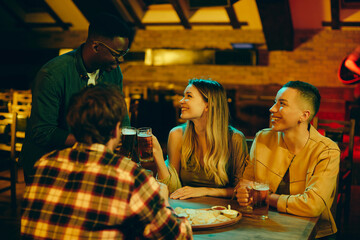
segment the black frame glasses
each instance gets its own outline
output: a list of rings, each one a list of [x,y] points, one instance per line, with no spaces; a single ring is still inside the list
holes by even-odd
[[[120,51],[115,50],[103,42],[99,41],[92,41],[95,43],[103,45],[104,47],[108,49],[112,56],[118,61],[120,61],[120,58],[124,56],[128,53],[129,49]]]

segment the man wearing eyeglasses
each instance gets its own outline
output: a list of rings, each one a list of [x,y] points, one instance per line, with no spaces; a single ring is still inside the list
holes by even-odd
[[[122,61],[124,55],[128,52],[132,35],[131,31],[128,26],[115,16],[104,13],[99,13],[90,23],[87,40],[78,49],[52,59],[41,68],[36,77],[32,87],[33,100],[32,101],[32,110],[26,132],[26,136],[20,156],[20,161],[24,170],[25,181],[28,185],[34,172],[34,164],[42,155],[56,149],[61,149],[73,145],[76,141],[75,137],[70,131],[65,119],[69,102],[71,96],[90,84],[107,83],[115,84],[122,89],[122,83],[123,77],[119,65]],[[128,114],[122,122],[122,126],[126,126],[130,124]]]

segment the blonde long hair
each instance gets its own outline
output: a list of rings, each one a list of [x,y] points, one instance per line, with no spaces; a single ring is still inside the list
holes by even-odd
[[[203,98],[208,104],[208,116],[205,135],[208,148],[203,157],[204,167],[204,171],[209,179],[214,178],[216,185],[224,186],[229,182],[229,178],[227,174],[226,169],[230,155],[229,150],[229,110],[225,91],[222,85],[216,81],[200,79],[189,79],[189,85],[194,85],[201,94]],[[194,125],[192,121],[187,121],[183,139],[183,143],[181,153],[181,163],[187,170],[188,166],[188,161],[192,159],[195,164],[195,170],[200,168],[200,159],[196,153],[199,146],[196,135]]]

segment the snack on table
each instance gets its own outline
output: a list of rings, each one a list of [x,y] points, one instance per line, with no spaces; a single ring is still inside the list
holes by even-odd
[[[223,215],[232,219],[237,217],[238,213],[237,211],[229,209],[230,210],[221,210],[221,212]]]
[[[227,208],[223,206],[212,206],[211,209],[214,210],[226,210]]]
[[[191,225],[202,225],[219,223],[226,222],[232,220],[232,218],[230,218],[222,214],[222,210],[204,209],[185,209],[180,207],[176,207],[174,210],[179,217],[186,217],[189,221]],[[236,212],[238,211],[232,210],[230,210]]]

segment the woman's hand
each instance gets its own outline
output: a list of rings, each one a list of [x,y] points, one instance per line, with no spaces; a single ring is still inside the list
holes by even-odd
[[[156,137],[153,135],[152,134],[153,149],[153,153],[154,161],[156,165],[157,169],[158,179],[164,179],[168,177],[169,176],[169,172],[164,160],[162,148]]]
[[[181,199],[179,200],[186,199],[196,197],[208,196],[208,190],[207,188],[197,187],[193,187],[185,186],[185,187],[178,189],[171,194],[170,197],[172,199]]]
[[[157,139],[154,135],[152,135],[153,149],[153,153],[154,159],[155,161],[159,161],[163,160],[163,154],[161,146]]]

